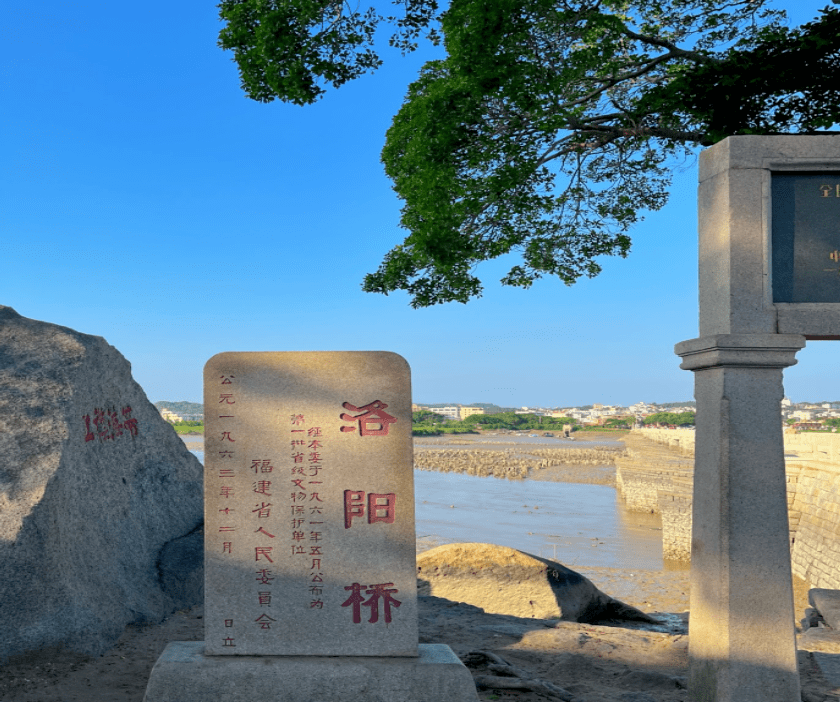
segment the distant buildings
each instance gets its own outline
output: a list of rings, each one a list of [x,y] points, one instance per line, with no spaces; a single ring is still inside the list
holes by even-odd
[[[460,412],[458,406],[449,406],[447,407],[430,407],[424,408],[431,412],[441,415],[449,419],[460,420]]]
[[[161,408],[160,413],[163,418],[168,421],[175,423],[179,423],[184,421],[183,417],[173,412],[166,408]]]
[[[460,405],[441,407],[422,407],[414,405],[413,408],[416,407],[441,415],[449,419],[462,420],[471,415],[478,414],[484,414],[484,409],[480,407],[465,407]],[[413,411],[419,411],[414,408]]]
[[[610,418],[624,418],[632,424],[641,425],[643,419],[653,414],[664,412],[678,414],[697,411],[693,403],[682,406],[672,405],[665,406],[640,402],[625,407],[605,405],[596,403],[590,406],[562,408],[529,407],[511,408],[504,408],[503,411],[558,418],[567,417],[584,426],[603,424]],[[840,402],[804,403],[794,403],[786,396],[781,402],[782,419],[785,423],[800,429],[812,429],[820,425],[825,430],[837,431],[836,426],[821,424],[827,420],[840,418]],[[462,405],[440,406],[436,407],[413,404],[412,411],[426,410],[431,411],[453,420],[461,420],[473,414],[484,414],[488,411],[480,407],[467,407]],[[501,408],[491,406],[489,412],[500,411]]]
[[[203,413],[195,412],[190,413],[188,412],[176,413],[165,407],[159,408],[159,410],[162,417],[167,421],[174,423],[180,423],[188,421],[198,421],[203,422]]]

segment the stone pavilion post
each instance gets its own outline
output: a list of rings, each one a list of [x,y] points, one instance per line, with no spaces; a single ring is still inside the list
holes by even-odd
[[[783,369],[796,363],[795,356],[808,339],[840,339],[840,138],[831,135],[805,136],[732,136],[701,153],[699,179],[699,338],[677,344],[675,351],[683,360],[681,368],[695,372],[696,427],[689,637],[689,696],[692,702],[799,702],[800,695],[797,665],[781,409]]]
[[[784,458],[780,403],[783,397],[782,368],[795,364],[794,353],[805,345],[801,335],[718,335],[682,342],[676,349],[683,358],[682,368],[694,371],[697,408],[692,535],[689,647],[690,662],[689,695],[694,702],[798,702],[799,680],[797,672]]]

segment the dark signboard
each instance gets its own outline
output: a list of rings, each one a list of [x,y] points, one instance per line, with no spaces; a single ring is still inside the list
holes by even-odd
[[[840,173],[777,173],[772,174],[771,196],[772,210],[772,289],[774,302],[789,303],[803,302],[814,303],[840,302]]]

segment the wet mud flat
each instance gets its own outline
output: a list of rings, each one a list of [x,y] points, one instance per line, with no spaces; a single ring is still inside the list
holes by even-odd
[[[414,460],[416,469],[519,480],[532,479],[560,482],[578,482],[614,485],[614,460],[627,455],[623,444],[615,441],[599,442],[565,441],[544,437],[512,437],[506,440],[481,437],[445,439],[440,437],[414,439]]]

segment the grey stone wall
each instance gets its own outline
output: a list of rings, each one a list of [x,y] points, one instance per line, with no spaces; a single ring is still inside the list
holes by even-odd
[[[787,460],[788,473],[797,472],[793,504],[790,510],[792,534],[792,566],[794,574],[808,581],[812,587],[834,589],[840,588],[840,465],[805,459],[797,458]]]
[[[688,445],[693,451],[693,443],[665,434],[660,434],[658,430],[633,431],[623,440],[630,456],[616,460],[616,482],[617,488],[628,509],[661,514],[662,523],[663,557],[669,560],[690,561],[691,527],[691,499],[693,463],[688,454]],[[693,442],[693,431],[690,437]]]
[[[818,588],[840,589],[840,434],[806,433],[785,433],[785,444],[788,510],[793,573]],[[693,465],[684,458],[693,454],[694,431],[688,430],[646,429],[631,433],[626,443],[633,457],[617,461],[617,486],[629,509],[658,512],[662,517],[663,540],[663,557],[670,560],[690,562]]]
[[[663,559],[690,563],[692,514],[692,498],[690,488],[678,491],[658,490],[658,504],[662,522]]]

